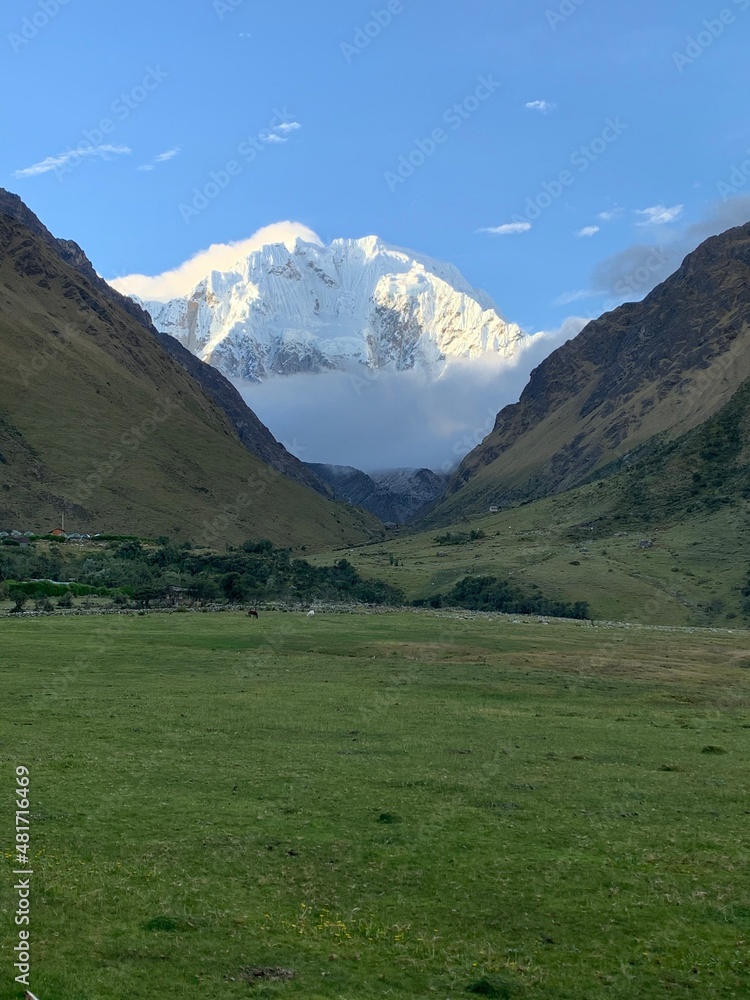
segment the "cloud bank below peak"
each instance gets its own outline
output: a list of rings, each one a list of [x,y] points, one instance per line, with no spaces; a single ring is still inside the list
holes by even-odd
[[[234,382],[248,404],[286,447],[304,461],[354,466],[365,471],[401,467],[429,467],[436,471],[450,472],[492,429],[497,413],[506,405],[517,401],[532,372],[551,352],[579,333],[589,320],[571,316],[557,329],[535,334],[512,363],[491,354],[476,359],[452,359],[437,380],[417,370],[401,371],[381,370],[369,373],[340,371],[269,378],[261,383]]]
[[[185,296],[212,271],[228,271],[242,258],[266,245],[282,243],[291,249],[298,238],[311,243],[323,245],[319,236],[310,228],[302,223],[293,221],[282,221],[260,228],[247,239],[228,243],[214,244],[199,252],[177,267],[155,276],[132,274],[107,280],[109,284],[122,294],[136,296],[144,300],[164,302],[177,297]]]

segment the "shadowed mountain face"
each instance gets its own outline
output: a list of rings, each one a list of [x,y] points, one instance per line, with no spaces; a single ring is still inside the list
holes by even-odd
[[[113,292],[95,273],[77,245],[55,239],[19,200],[4,193],[0,198],[0,343],[4,357],[0,372],[0,527],[48,531],[57,525],[63,508],[70,530],[165,535],[224,543],[266,537],[279,544],[321,546],[371,537],[378,525],[365,514],[329,501],[279,472],[288,452],[273,452],[276,469],[262,460],[263,448],[273,449],[273,439],[243,403],[234,416],[247,422],[244,442],[235,422],[171,351],[167,351],[139,307]],[[311,473],[288,455],[302,482],[311,481]],[[254,454],[247,442],[260,429]]]
[[[129,297],[121,295],[97,274],[83,250],[74,242],[55,238],[18,197],[0,188],[0,214],[16,220],[46,244],[63,262],[79,271],[96,291],[113,302],[157,338],[162,347],[198,382],[203,390],[225,413],[248,451],[285,475],[329,498],[333,495],[326,486],[278,442],[247,405],[235,387],[216,369],[201,361],[172,337],[155,329],[148,313]]]
[[[626,304],[587,325],[579,335],[556,351],[535,370],[518,403],[501,410],[492,433],[464,460],[451,482],[448,497],[430,513],[430,519],[446,523],[467,512],[478,512],[493,504],[507,506],[568,489],[600,473],[658,435],[671,441],[703,423],[722,408],[750,375],[750,223],[708,240],[686,259],[678,271],[641,302]]]
[[[309,464],[312,471],[329,485],[336,498],[368,510],[385,523],[403,524],[410,520],[444,492],[448,477],[426,469],[398,469],[368,474],[348,466]]]

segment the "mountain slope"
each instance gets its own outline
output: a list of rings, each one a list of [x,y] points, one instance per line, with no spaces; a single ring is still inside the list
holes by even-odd
[[[512,359],[527,338],[518,327],[505,321],[487,294],[473,289],[453,266],[384,244],[374,236],[358,240],[335,240],[328,248],[298,240],[292,250],[281,244],[267,246],[239,261],[232,272],[209,274],[188,296],[165,303],[143,302],[158,329],[175,337],[187,348],[231,378],[255,381],[274,376],[362,366],[400,370],[419,368],[437,373],[446,357],[477,357],[489,351]]]
[[[348,466],[312,464],[308,467],[320,478],[330,486],[336,498],[366,509],[386,523],[404,524],[419,513],[422,509],[441,495],[445,488],[446,478],[427,469],[400,469],[368,474]]]
[[[68,527],[81,531],[107,531],[236,542],[251,537],[267,537],[281,545],[324,545],[371,537],[378,527],[367,515],[324,499],[248,453],[227,416],[171,356],[135,313],[91,282],[78,267],[85,258],[76,245],[53,241],[40,224],[28,226],[16,206],[12,213],[0,212],[0,341],[4,358],[0,373],[0,525],[45,531],[57,526],[64,508]]]
[[[306,466],[283,447],[250,409],[234,386],[214,368],[201,362],[173,338],[156,330],[147,312],[129,297],[120,294],[97,274],[83,250],[74,241],[56,239],[19,197],[0,188],[0,213],[18,221],[43,241],[61,260],[81,273],[98,292],[115,303],[159,340],[163,348],[198,382],[205,393],[225,412],[242,442],[249,452],[285,475],[315,490],[328,498],[332,497],[330,490],[308,470]]]
[[[506,506],[566,489],[599,472],[659,434],[671,440],[704,422],[727,402],[750,373],[750,223],[708,240],[686,259],[678,271],[640,303],[627,304],[593,322],[536,368],[519,402],[502,410],[490,435],[464,460],[449,486],[449,496],[428,515],[436,522],[447,523],[464,513],[481,511],[491,504]]]

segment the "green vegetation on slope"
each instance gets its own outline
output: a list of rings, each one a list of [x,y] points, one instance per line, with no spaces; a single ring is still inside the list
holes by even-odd
[[[549,599],[542,594],[538,587],[534,586],[528,592],[508,581],[489,576],[467,576],[445,594],[438,594],[414,602],[416,606],[447,607],[461,608],[485,612],[496,612],[520,615],[539,615],[575,619],[587,619],[591,616],[587,602],[566,603]]]
[[[369,616],[263,615],[258,623],[230,614],[2,622],[0,717],[14,749],[4,752],[5,774],[21,763],[30,769],[32,889],[32,989],[39,997],[189,1000],[286,997],[308,1000],[412,1000],[480,995],[526,1000],[633,1000],[743,997],[748,980],[747,728],[750,724],[749,637],[452,620],[417,613]],[[15,856],[6,851],[4,879],[14,885]],[[7,974],[0,987],[3,1000],[20,995]],[[5,920],[5,949],[15,944],[15,927]]]

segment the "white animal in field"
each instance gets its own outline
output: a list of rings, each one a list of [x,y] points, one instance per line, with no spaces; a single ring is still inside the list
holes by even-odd
[[[310,618],[315,616],[315,612],[314,610],[310,610],[307,614],[307,618]]]

